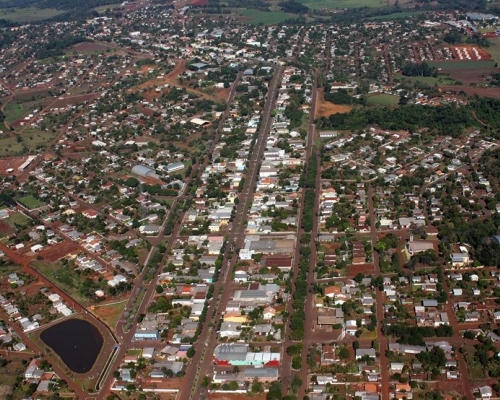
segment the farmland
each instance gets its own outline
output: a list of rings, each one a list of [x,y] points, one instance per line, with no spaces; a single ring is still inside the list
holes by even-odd
[[[330,0],[302,0],[299,2],[312,9],[331,9],[348,8],[369,7],[375,8],[386,7],[395,3],[391,0]]]
[[[246,9],[239,12],[244,17],[243,22],[251,24],[258,24],[262,23],[268,25],[280,23],[286,20],[295,17],[291,14],[280,12],[264,12],[256,10],[250,9]]]
[[[63,13],[65,11],[49,8],[40,9],[31,7],[29,8],[0,9],[0,19],[4,19],[9,20],[16,22],[33,22],[42,20],[50,18]]]

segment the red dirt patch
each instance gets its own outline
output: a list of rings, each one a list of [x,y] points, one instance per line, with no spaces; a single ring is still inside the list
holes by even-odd
[[[347,113],[351,111],[352,107],[347,105],[341,105],[335,104],[324,99],[324,91],[319,89],[318,94],[316,109],[316,113],[315,117],[325,117],[329,116],[333,114],[342,113]]]
[[[18,167],[24,163],[26,161],[27,157],[8,157],[0,159],[0,175],[3,176],[8,176],[12,175],[14,176],[18,176],[23,173],[22,172],[18,170]],[[6,171],[9,169],[13,169],[14,170],[10,173]],[[5,137],[7,136],[3,136],[1,137]]]
[[[7,223],[3,221],[0,221],[0,234],[10,235],[11,234],[15,232],[15,230],[12,226]]]
[[[79,247],[75,243],[67,241],[62,242],[58,243],[47,248],[39,252],[39,255],[45,259],[45,260],[54,262],[60,259],[69,254],[79,252]]]
[[[211,393],[207,396],[209,400],[248,400],[248,395],[240,394],[233,394],[215,393]],[[253,395],[250,399],[257,400],[264,400],[266,399],[266,395],[262,394],[264,395]]]
[[[483,48],[477,46],[469,45],[462,45],[460,46],[451,46],[450,48],[452,52],[455,59],[458,60],[468,61],[487,60],[491,59],[490,54]]]
[[[202,6],[208,3],[208,0],[191,0],[189,4],[192,5],[198,6]]]
[[[360,264],[356,265],[352,265],[347,268],[347,272],[346,276],[350,278],[352,278],[358,274],[358,273],[365,274],[369,274],[374,272],[374,268],[373,264]]]

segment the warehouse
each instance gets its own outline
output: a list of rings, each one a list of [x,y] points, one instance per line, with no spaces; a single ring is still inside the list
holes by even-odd
[[[132,168],[132,172],[137,175],[144,177],[158,178],[158,176],[153,169],[143,165],[137,165]]]
[[[176,171],[184,169],[185,165],[181,162],[173,162],[175,163],[168,164],[168,165],[164,167],[164,169],[167,173],[171,173]]]

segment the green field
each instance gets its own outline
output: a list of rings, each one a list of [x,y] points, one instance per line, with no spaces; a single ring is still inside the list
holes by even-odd
[[[492,58],[496,63],[500,63],[500,37],[495,37],[497,38],[488,39],[488,41],[491,45],[488,49],[487,47],[488,54],[489,52],[492,57]]]
[[[300,0],[299,2],[308,7],[314,9],[328,9],[351,8],[367,7],[376,8],[385,7],[394,4],[394,1],[390,0]]]
[[[41,9],[30,7],[32,8],[18,8],[0,9],[0,19],[5,19],[10,20],[16,22],[29,22],[38,21],[50,18],[63,13],[64,11],[55,9],[47,8]]]
[[[27,111],[25,107],[21,104],[19,104],[11,102],[12,103],[10,103],[6,105],[4,110],[5,120],[9,126],[14,122],[23,116]]]
[[[28,195],[17,200],[26,207],[31,210],[34,209],[44,206],[45,204],[31,195]]]
[[[399,96],[388,94],[377,94],[373,95],[367,96],[367,102],[370,104],[375,104],[387,106],[397,106],[399,102]]]
[[[374,17],[369,18],[369,20],[391,20],[408,18],[419,14],[425,13],[425,11],[406,11],[408,12],[394,13],[386,15],[381,15]]]
[[[46,146],[51,140],[55,138],[56,134],[51,132],[46,132],[42,133],[37,131],[26,129],[22,134],[6,137],[0,139],[0,156],[6,156],[21,155],[34,152],[39,146]]]
[[[418,82],[433,86],[434,85],[454,85],[459,83],[452,78],[448,76],[441,75],[437,77],[429,77],[413,76],[411,77],[398,74],[394,78],[398,80],[402,80],[415,83]]]
[[[427,63],[431,66],[438,68],[442,70],[447,70],[470,69],[493,68],[495,63],[493,60],[486,60],[484,61],[450,61],[434,62],[430,61]]]
[[[117,3],[115,4],[111,4],[103,6],[95,7],[94,10],[101,14],[106,12],[107,9],[111,10],[122,7],[121,6],[121,3]]]
[[[26,227],[31,221],[31,219],[22,213],[17,213],[13,214],[10,214],[7,220],[12,226],[18,225],[22,227]]]
[[[251,9],[246,9],[244,10],[240,10],[237,12],[247,19],[244,22],[251,24],[257,24],[262,23],[266,25],[271,25],[280,23],[286,20],[291,18],[295,18],[294,14],[290,14],[282,12],[265,12],[257,10]]]

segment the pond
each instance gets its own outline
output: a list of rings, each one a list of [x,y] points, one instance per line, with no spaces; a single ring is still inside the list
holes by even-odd
[[[44,343],[55,351],[71,371],[78,373],[85,373],[91,370],[103,346],[103,337],[97,328],[92,324],[84,320],[78,319],[69,319],[48,328],[41,333],[40,337]]]

